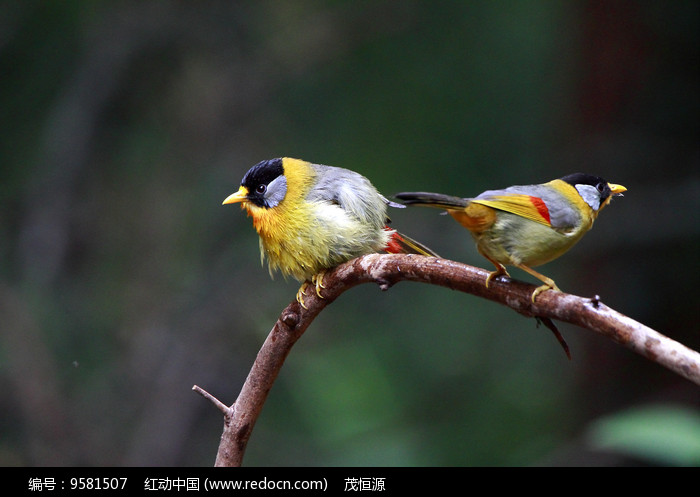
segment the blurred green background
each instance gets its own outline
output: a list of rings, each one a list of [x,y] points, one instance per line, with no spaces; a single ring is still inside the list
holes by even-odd
[[[429,190],[469,196],[490,188],[543,182],[577,170],[597,174],[630,190],[604,211],[593,230],[570,253],[540,269],[566,291],[583,296],[599,295],[605,304],[695,349],[700,349],[699,275],[700,221],[699,3],[695,1],[376,1],[108,2],[2,2],[0,26],[0,465],[213,465],[222,429],[222,415],[190,388],[196,383],[228,404],[234,401],[258,350],[281,310],[293,299],[298,283],[271,278],[259,262],[258,240],[249,219],[238,208],[221,205],[253,163],[282,155],[349,168],[366,175],[386,196],[401,190]],[[245,465],[270,465],[700,465],[700,389],[685,379],[594,333],[560,323],[574,355],[570,362],[548,330],[502,306],[438,287],[403,282],[385,293],[369,285],[350,290],[321,314],[291,352],[250,439]],[[392,211],[393,226],[426,243],[445,257],[490,269],[461,226],[428,208]],[[533,281],[515,269],[514,277]]]

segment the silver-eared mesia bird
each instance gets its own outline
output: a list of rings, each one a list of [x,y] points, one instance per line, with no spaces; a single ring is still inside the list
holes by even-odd
[[[532,269],[555,259],[570,249],[592,226],[598,214],[611,200],[612,196],[620,195],[627,190],[623,186],[609,183],[600,177],[582,173],[575,173],[543,184],[514,186],[499,190],[488,190],[473,198],[464,198],[428,192],[406,192],[395,195],[407,205],[421,205],[445,209],[453,218],[470,231],[475,240],[479,253],[495,265],[497,269],[489,274],[485,286],[497,275],[509,275],[505,267],[509,265],[520,268],[543,282],[532,294],[533,303],[538,294],[549,289],[560,291],[554,281]]]
[[[275,270],[303,282],[296,298],[303,307],[303,296],[309,281],[316,286],[316,291],[320,298],[324,272],[342,263],[365,254],[382,252],[397,253],[413,253],[435,256],[434,252],[412,239],[388,227],[387,206],[405,207],[390,201],[380,194],[367,178],[355,172],[342,168],[315,164],[297,159],[285,157],[262,161],[252,167],[243,177],[239,190],[226,198],[222,204],[240,203],[251,217],[260,238],[261,260],[267,257],[271,276]]]

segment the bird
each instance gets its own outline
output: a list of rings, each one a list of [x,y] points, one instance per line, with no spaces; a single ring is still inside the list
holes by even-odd
[[[430,192],[400,192],[394,197],[406,205],[419,205],[443,209],[472,234],[479,252],[497,268],[489,274],[486,280],[487,289],[492,279],[501,275],[510,277],[505,266],[510,265],[522,269],[544,283],[533,291],[531,298],[533,304],[540,293],[547,290],[561,291],[552,279],[531,269],[560,257],[579,241],[591,228],[600,211],[616,196],[621,196],[627,189],[621,185],[609,183],[603,178],[585,173],[574,173],[542,184],[510,186],[504,189],[485,191],[472,199]]]
[[[309,283],[315,285],[317,295],[322,299],[323,277],[326,271],[342,263],[365,254],[385,252],[392,253],[410,253],[428,256],[438,256],[431,249],[389,227],[388,206],[404,208],[402,204],[390,201],[379,192],[366,177],[348,169],[312,163],[301,159],[284,157],[260,161],[246,172],[237,191],[224,199],[223,204],[240,203],[252,220],[259,237],[261,262],[267,260],[271,278],[278,271],[303,283],[295,298],[305,309],[304,296]]]

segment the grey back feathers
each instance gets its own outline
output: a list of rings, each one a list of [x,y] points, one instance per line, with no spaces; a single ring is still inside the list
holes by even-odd
[[[387,200],[375,188],[368,179],[358,173],[343,168],[321,165],[311,164],[317,174],[317,181],[306,199],[311,202],[327,202],[337,204],[349,214],[365,223],[378,227],[384,227],[386,220]]]

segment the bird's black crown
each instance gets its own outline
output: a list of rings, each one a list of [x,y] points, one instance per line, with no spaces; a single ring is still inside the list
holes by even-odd
[[[276,178],[284,174],[282,159],[276,158],[262,161],[250,168],[241,181],[241,185],[245,187],[248,191],[247,197],[250,202],[260,207],[270,207],[267,202],[265,196],[268,185]]]
[[[584,173],[574,173],[563,177],[560,179],[574,186],[579,185],[590,185],[595,187],[598,191],[602,200],[604,200],[612,194],[608,182],[604,179],[600,177]]]
[[[251,193],[259,185],[267,185],[273,180],[284,173],[282,159],[276,158],[262,161],[250,168],[241,181],[241,185],[246,187]]]

